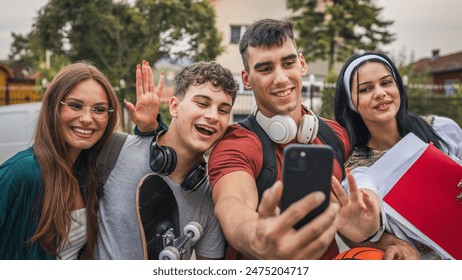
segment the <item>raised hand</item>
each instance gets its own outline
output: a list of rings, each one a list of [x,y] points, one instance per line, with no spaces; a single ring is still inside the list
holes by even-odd
[[[143,60],[141,65],[138,64],[136,68],[136,105],[135,105],[125,99],[124,102],[130,114],[131,119],[138,127],[141,132],[149,132],[155,130],[158,125],[156,120],[159,110],[164,83],[164,77],[163,73],[160,74],[158,87],[155,87],[153,73],[148,61]]]
[[[346,176],[349,188],[349,196],[335,177],[332,178],[332,187],[335,197],[341,206],[339,218],[339,226],[338,230],[343,236],[356,243],[364,241],[376,233],[380,227],[380,208],[378,198],[372,191],[367,189],[359,190],[355,180],[349,169],[346,169]]]
[[[336,218],[338,211],[338,205],[334,202],[319,216],[298,230],[293,229],[293,226],[308,213],[320,205],[324,200],[324,194],[320,192],[311,193],[293,204],[282,213],[279,212],[278,204],[281,198],[283,189],[281,181],[277,181],[272,188],[266,190],[262,197],[258,210],[258,219],[256,229],[256,237],[251,244],[251,251],[255,253],[254,257],[268,259],[317,259],[321,258],[333,240],[337,229]]]

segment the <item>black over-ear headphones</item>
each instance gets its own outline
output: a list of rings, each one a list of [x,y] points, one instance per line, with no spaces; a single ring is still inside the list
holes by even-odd
[[[296,138],[299,143],[308,144],[316,138],[318,130],[318,119],[314,112],[303,107],[310,113],[304,115],[298,128],[293,119],[286,115],[276,115],[271,118],[265,116],[256,108],[254,114],[257,121],[273,142],[281,144],[286,144]]]
[[[150,151],[150,166],[153,172],[159,175],[167,176],[171,174],[175,169],[177,161],[177,156],[175,151],[173,148],[166,146],[162,146],[158,144],[158,139],[160,135],[164,134],[167,130],[162,130],[153,140],[151,144]],[[206,163],[205,158],[198,166],[189,173],[181,184],[180,184],[183,189],[187,191],[194,191],[198,189],[204,182],[208,178]]]

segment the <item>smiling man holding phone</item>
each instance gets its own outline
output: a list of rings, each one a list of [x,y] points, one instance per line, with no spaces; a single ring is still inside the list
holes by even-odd
[[[313,220],[297,229],[293,228],[296,224],[325,201],[326,195],[321,192],[314,192],[305,196],[293,203],[281,212],[279,206],[283,191],[281,180],[283,150],[289,144],[299,143],[319,145],[324,144],[317,132],[320,125],[326,125],[335,135],[344,151],[343,158],[346,159],[350,150],[349,138],[344,128],[334,121],[320,118],[303,106],[301,101],[302,77],[307,71],[307,65],[303,56],[296,48],[291,22],[282,20],[264,19],[256,22],[248,27],[240,42],[240,52],[244,67],[241,77],[245,86],[253,91],[257,107],[248,117],[250,121],[242,125],[234,124],[229,127],[223,137],[215,146],[209,158],[209,173],[216,214],[228,242],[227,259],[251,258],[260,259],[333,259],[339,251],[334,236],[338,229],[337,220],[339,208],[338,204],[332,203]],[[331,172],[339,182],[343,174],[343,162],[334,159]],[[407,258],[416,258],[407,242],[402,248]],[[274,154],[276,164],[274,168],[267,165],[266,157]],[[390,244],[399,244],[394,239]],[[269,178],[272,174],[276,174],[275,178]],[[258,191],[267,187],[266,191]]]
[[[242,73],[242,80],[245,86],[253,90],[258,109],[252,114],[259,128],[264,130],[271,139],[277,162],[276,180],[267,183],[275,186],[259,199],[256,182],[264,166],[262,143],[256,133],[238,125],[231,125],[225,135],[212,151],[209,161],[209,174],[213,189],[212,194],[216,205],[215,211],[229,243],[246,257],[262,259],[331,259],[339,252],[333,236],[337,229],[336,222],[338,208],[337,204],[332,204],[312,222],[296,230],[292,227],[307,214],[320,205],[327,197],[318,191],[289,206],[281,215],[277,207],[282,195],[282,184],[274,181],[281,179],[282,169],[282,151],[288,143],[299,143],[324,144],[316,134],[319,119],[313,113],[302,106],[301,94],[302,86],[302,77],[307,71],[307,65],[302,54],[297,51],[291,22],[267,19],[256,22],[249,27],[240,42],[240,51],[244,66]],[[324,120],[338,136],[343,146],[343,151],[350,151],[349,139],[345,130],[333,120]],[[340,164],[336,161],[333,168],[334,175],[341,181],[343,172]]]

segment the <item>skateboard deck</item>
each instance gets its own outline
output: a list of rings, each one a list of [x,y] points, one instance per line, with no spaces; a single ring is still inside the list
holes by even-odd
[[[163,259],[174,260],[181,259],[182,255],[186,252],[185,245],[190,241],[197,241],[202,234],[202,227],[197,222],[191,222],[186,225],[183,230],[184,235],[181,235],[180,230],[179,212],[177,203],[174,195],[168,184],[159,176],[152,173],[142,177],[137,188],[136,199],[136,209],[142,240],[144,255],[144,259],[154,260]]]
[[[145,259],[158,259],[160,253],[164,248],[165,243],[164,236],[169,230],[173,232],[174,236],[179,236],[180,232],[179,215],[177,203],[173,193],[169,186],[161,177],[154,174],[148,174],[142,178],[138,186],[136,198],[137,206],[137,213],[142,239]]]

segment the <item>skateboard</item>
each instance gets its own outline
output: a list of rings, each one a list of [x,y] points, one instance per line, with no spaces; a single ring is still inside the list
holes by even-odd
[[[195,242],[201,237],[203,230],[199,223],[191,221],[183,228],[183,234],[180,234],[179,212],[177,203],[174,195],[168,184],[159,176],[152,173],[143,177],[138,184],[136,196],[136,210],[142,239],[144,259],[155,260],[181,260],[182,256],[186,251],[185,245],[189,242]]]

